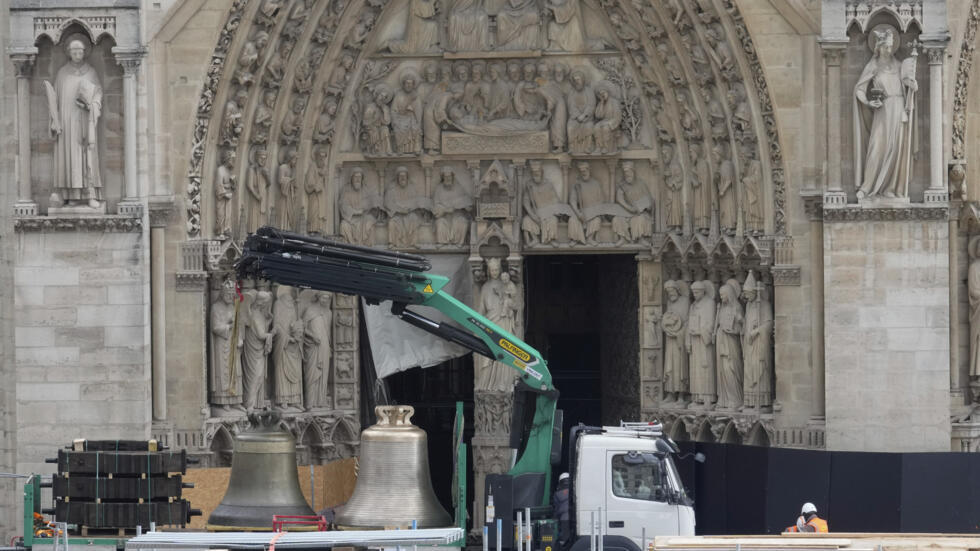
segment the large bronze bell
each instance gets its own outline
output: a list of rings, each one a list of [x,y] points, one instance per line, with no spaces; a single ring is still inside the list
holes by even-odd
[[[409,422],[415,408],[408,406],[378,406],[374,409],[379,422],[364,430],[361,435],[359,473],[352,497],[337,513],[336,522],[341,528],[352,529],[391,528],[409,528],[414,520],[419,528],[450,526],[451,518],[436,498],[432,486],[427,455],[427,439],[426,432]]]
[[[314,515],[313,511],[306,501],[299,486],[294,439],[290,433],[279,428],[279,414],[267,411],[249,416],[252,427],[236,436],[229,485],[223,500],[208,518],[207,529],[212,531],[233,530],[272,530],[273,515]]]

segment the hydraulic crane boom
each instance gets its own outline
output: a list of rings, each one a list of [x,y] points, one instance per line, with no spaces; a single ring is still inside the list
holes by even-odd
[[[370,304],[392,300],[391,311],[407,323],[510,367],[519,373],[518,390],[536,394],[534,416],[523,453],[509,473],[513,475],[535,472],[545,474],[545,488],[550,487],[552,430],[558,393],[554,386],[545,361],[539,352],[443,290],[449,279],[444,276],[426,273],[432,266],[426,257],[353,245],[289,232],[270,227],[262,227],[246,239],[242,256],[236,266],[238,278],[266,279],[281,284],[360,296]],[[452,319],[457,325],[435,321],[409,308],[414,305],[431,307]],[[547,492],[542,498],[542,504],[547,504]]]

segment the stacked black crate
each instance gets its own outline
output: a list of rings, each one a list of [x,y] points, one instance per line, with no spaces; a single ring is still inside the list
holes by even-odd
[[[126,530],[142,526],[147,531],[151,525],[184,527],[193,515],[199,515],[200,511],[191,508],[189,502],[182,498],[182,488],[193,486],[182,481],[188,462],[186,450],[172,451],[158,449],[156,441],[76,440],[73,445],[59,451],[57,459],[47,459],[58,464],[58,473],[52,477],[53,513],[57,521],[76,525],[86,534],[89,529],[106,530]]]

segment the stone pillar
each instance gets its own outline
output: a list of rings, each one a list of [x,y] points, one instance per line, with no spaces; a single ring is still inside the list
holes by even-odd
[[[811,305],[822,305],[824,298],[824,273],[823,218],[822,201],[817,196],[804,196],[804,208],[810,223],[810,265]],[[811,421],[822,422],[825,418],[825,404],[824,325],[824,308],[811,308],[811,371],[812,375],[811,410]]]
[[[827,144],[826,185],[824,193],[824,202],[832,205],[845,204],[847,200],[846,194],[842,189],[841,140],[842,113],[841,108],[841,84],[840,77],[842,61],[847,43],[833,42],[821,42],[826,68],[826,114]]]
[[[950,315],[949,319],[950,335],[950,404],[952,410],[969,402],[966,390],[969,377],[968,373],[965,381],[961,375],[960,360],[960,337],[959,274],[961,263],[959,244],[959,208],[951,208],[949,223],[949,293]],[[968,254],[965,260],[967,264],[972,260]]]
[[[152,416],[154,422],[162,422],[167,420],[166,338],[166,314],[165,303],[166,299],[165,240],[166,227],[173,208],[173,202],[158,202],[150,205],[150,248],[151,342],[152,394]]]
[[[37,205],[32,198],[31,181],[30,102],[30,80],[33,72],[36,55],[32,53],[17,53],[10,55],[16,70],[17,88],[17,130],[18,142],[17,171],[17,201],[14,205],[14,213],[18,216],[34,216],[38,214]]]
[[[948,190],[944,179],[943,138],[943,99],[944,95],[943,86],[943,67],[945,55],[945,44],[939,45],[927,45],[925,49],[928,56],[930,76],[929,93],[929,125],[930,147],[930,171],[929,188],[925,191],[924,202],[929,203],[948,202]]]
[[[123,200],[119,204],[119,214],[140,215],[142,208],[139,199],[140,195],[137,176],[137,79],[138,72],[141,60],[145,52],[141,50],[130,50],[120,51],[114,48],[115,60],[123,67],[124,73],[123,79],[124,125],[124,173],[125,191]]]
[[[643,419],[650,418],[660,404],[663,394],[663,359],[662,306],[663,288],[662,265],[648,254],[637,255],[639,310],[638,314],[640,337],[639,364],[641,385],[640,402]]]

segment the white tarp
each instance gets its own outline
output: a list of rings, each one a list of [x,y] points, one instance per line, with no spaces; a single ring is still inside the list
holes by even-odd
[[[364,317],[377,376],[380,379],[392,374],[415,367],[429,367],[466,354],[469,350],[410,325],[391,313],[391,301],[386,301],[374,306],[364,304]],[[430,273],[447,276],[451,281],[442,289],[462,302],[472,306],[472,278],[466,255],[428,255],[433,267]],[[410,306],[413,311],[438,322],[451,320],[434,309],[421,306]]]

